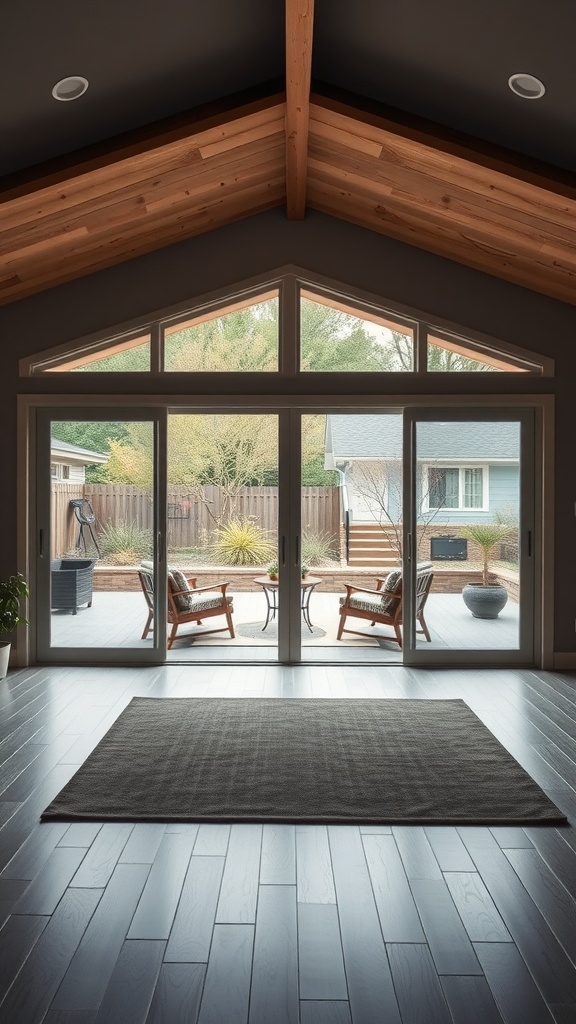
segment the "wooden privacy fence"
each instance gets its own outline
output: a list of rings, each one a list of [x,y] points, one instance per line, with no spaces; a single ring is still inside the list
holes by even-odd
[[[74,548],[78,539],[79,524],[74,514],[74,510],[70,505],[70,500],[84,496],[84,487],[82,483],[53,482],[51,496],[51,558],[62,558],[66,553]]]
[[[153,529],[153,506],[151,493],[135,485],[113,484],[80,484],[52,483],[51,557],[60,557],[75,547],[78,539],[78,524],[69,503],[72,498],[85,497],[91,502],[96,518],[95,531],[98,538],[106,524],[133,523],[145,530]],[[213,531],[226,506],[225,496],[221,488],[211,485],[192,490],[184,485],[168,486],[168,543],[170,548],[200,548],[213,539]],[[337,545],[340,521],[339,488],[303,487],[302,492],[302,528],[304,534],[324,535]],[[273,536],[277,529],[278,517],[278,487],[244,487],[233,497],[231,518],[246,519],[251,517],[259,527]]]

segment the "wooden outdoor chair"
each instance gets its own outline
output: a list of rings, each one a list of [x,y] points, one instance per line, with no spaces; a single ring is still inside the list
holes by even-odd
[[[398,643],[402,649],[402,634],[401,630],[403,606],[401,570],[394,570],[385,578],[377,578],[375,590],[346,584],[346,597],[340,598],[340,620],[337,639],[341,640],[343,633],[375,638],[375,634],[344,628],[348,617],[360,618],[369,620],[372,626],[382,624],[391,626],[395,636],[384,637]],[[417,625],[417,633],[423,633],[427,641],[432,642],[424,617],[424,607],[433,581],[433,571],[430,563],[422,563],[417,567],[415,609]]]
[[[226,594],[229,581],[202,587],[196,587],[196,577],[188,577],[178,570],[168,569],[168,593],[167,621],[171,626],[166,647],[171,649],[177,634],[178,626],[190,623],[202,624],[204,619],[221,615],[225,616],[227,625],[211,629],[196,630],[191,634],[194,638],[229,630],[231,638],[235,637],[232,618],[233,608],[233,599]],[[145,640],[152,626],[154,614],[154,580],[152,566],[145,563],[139,567],[138,574],[143,593],[148,607],[148,615],[142,636]]]

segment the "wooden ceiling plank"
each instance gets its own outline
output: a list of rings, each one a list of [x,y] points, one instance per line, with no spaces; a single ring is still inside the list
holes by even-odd
[[[110,223],[122,221],[122,210],[133,211],[133,216],[139,219],[144,216],[157,199],[179,193],[184,197],[187,193],[191,198],[208,185],[214,185],[215,181],[223,191],[235,187],[235,178],[253,174],[255,166],[259,167],[271,159],[284,163],[284,134],[279,134],[263,143],[257,142],[243,148],[243,154],[241,158],[229,154],[219,167],[195,172],[192,176],[181,171],[166,175],[166,185],[162,173],[135,186],[93,198],[90,202],[69,210],[60,210],[50,216],[28,223],[19,231],[4,231],[0,233],[0,253],[10,251],[14,244],[33,238],[49,237],[60,231],[69,231],[82,224],[90,224],[93,219],[99,220],[101,216],[110,216]],[[142,186],[153,191],[140,192]]]
[[[147,235],[138,234],[133,242],[119,251],[115,246],[104,247],[96,253],[92,250],[72,264],[68,262],[61,266],[56,280],[52,272],[23,280],[16,275],[11,276],[1,294],[0,302],[4,304],[29,296],[38,292],[99,271],[175,243],[183,238],[188,238],[279,206],[285,202],[285,173],[277,181],[271,182],[266,195],[259,199],[250,193],[236,206],[227,210],[224,216],[213,213],[195,217],[194,222],[184,223],[179,218],[164,231],[157,230]]]
[[[269,172],[254,171],[251,181],[242,184],[234,194],[224,198],[216,189],[212,193],[202,196],[194,203],[152,215],[142,224],[135,223],[124,225],[122,231],[111,232],[105,227],[100,231],[95,231],[82,242],[77,242],[71,253],[56,255],[50,266],[50,272],[59,275],[67,262],[82,261],[85,254],[95,253],[95,261],[100,248],[120,252],[125,245],[131,247],[140,234],[143,238],[157,233],[161,238],[165,229],[170,229],[177,238],[181,238],[186,225],[199,218],[209,220],[212,214],[217,210],[219,223],[225,223],[228,210],[232,219],[236,217],[238,208],[244,208],[250,198],[258,201],[266,199],[271,189],[275,190],[279,181],[284,181],[284,164],[279,162],[276,175],[271,177]],[[16,260],[12,265],[22,279],[28,281],[46,271],[47,261],[32,254],[28,259]]]
[[[267,138],[280,132],[285,133],[285,119],[284,115],[280,118],[276,118],[262,125],[253,127],[238,134],[208,145],[200,145],[198,149],[202,160],[206,161],[212,158],[217,157],[259,140]]]
[[[365,137],[361,134],[357,134],[332,125],[328,122],[323,122],[310,117],[310,135],[318,139],[323,139],[348,148],[352,150],[377,159],[382,155],[382,143]]]
[[[61,184],[28,196],[26,201],[19,199],[2,205],[2,228],[7,230],[21,221],[27,214],[30,219],[38,220],[57,211],[68,210],[90,199],[157,178],[159,174],[174,169],[175,172],[192,173],[202,160],[195,144],[188,139],[185,162],[182,158],[183,148],[176,154],[172,151],[157,151],[144,157],[139,157],[137,164],[125,160],[116,166],[110,166],[92,175],[85,175],[72,179],[64,188]],[[270,122],[277,130],[282,131],[282,118],[274,117]],[[247,133],[235,132],[236,143],[240,144]]]
[[[85,174],[73,178],[63,186],[62,182],[49,188],[39,188],[26,197],[10,201],[4,199],[2,208],[2,225],[8,227],[28,212],[29,216],[36,218],[48,215],[54,210],[78,205],[90,198],[153,178],[163,171],[172,169],[190,173],[201,159],[196,137],[183,141],[177,151],[173,147],[140,156],[137,161],[124,160],[115,165],[110,165],[92,174]],[[278,130],[282,130],[283,116],[277,117],[277,110],[268,123]],[[245,130],[234,134],[235,143],[240,145],[246,134]]]
[[[427,121],[425,128],[412,127],[360,109],[335,100],[313,94],[311,98],[311,111],[319,116],[320,111],[329,112],[334,115],[336,124],[342,119],[345,128],[346,117],[357,127],[360,123],[365,129],[370,128],[377,133],[372,137],[385,143],[386,138],[393,139],[398,147],[404,146],[411,150],[429,149],[438,155],[438,160],[449,160],[453,158],[474,166],[483,173],[490,170],[490,176],[500,174],[517,182],[543,189],[548,192],[574,199],[576,195],[573,175],[542,164],[539,169],[534,170],[530,161],[502,148],[491,146],[471,137],[460,140],[446,136],[446,130]]]
[[[320,161],[311,156],[309,160],[309,186],[316,180],[327,181],[349,192],[353,190],[368,197],[373,201],[384,203],[399,211],[414,209],[426,211],[428,216],[438,222],[447,221],[468,228],[474,228],[497,241],[508,241],[534,254],[547,249],[561,259],[576,260],[576,230],[565,230],[562,235],[558,232],[543,230],[527,218],[523,220],[496,214],[492,210],[480,212],[476,207],[454,201],[439,189],[434,190],[429,182],[425,182],[419,191],[402,191],[389,185],[383,188],[368,177],[341,171],[332,164]]]
[[[340,191],[328,185],[316,186],[310,189],[309,202],[311,207],[332,216],[336,216],[401,241],[503,279],[515,284],[535,290],[559,300],[573,304],[576,291],[576,275],[572,269],[556,268],[551,273],[550,268],[538,264],[526,266],[506,256],[489,252],[480,246],[472,246],[447,227],[442,230],[427,231],[420,225],[412,225],[382,213],[380,217],[375,217],[373,209],[365,202],[351,199],[343,200]]]
[[[287,215],[289,220],[301,220],[305,217],[306,199],[308,138],[314,7],[314,0],[286,0],[286,175]]]
[[[192,207],[214,196],[218,196],[224,199],[231,198],[248,183],[259,181],[265,182],[267,177],[276,178],[278,173],[285,173],[284,152],[284,146],[282,146],[281,151],[269,160],[259,162],[257,172],[253,168],[250,174],[237,175],[234,183],[223,189],[220,182],[207,183],[201,188],[194,189],[189,195],[174,195],[150,202],[146,207],[147,213],[152,215],[174,207],[178,204],[181,208]]]
[[[529,204],[544,203],[564,212],[576,201],[576,188],[559,187],[555,181],[542,175],[536,175],[529,181],[517,176],[515,167],[510,164],[507,174],[501,161],[499,170],[487,173],[487,169],[465,150],[457,156],[434,147],[430,138],[426,146],[388,130],[379,132],[369,138],[381,144],[382,151],[380,157],[383,163],[397,162],[402,166],[429,173],[433,165],[448,181],[455,175],[467,181],[467,186],[487,196],[498,192]],[[338,139],[342,142],[348,134],[351,149],[357,151],[356,139],[364,123],[352,117],[340,115],[337,119]],[[330,125],[330,112],[322,111],[329,120],[319,121],[320,129],[318,133],[313,105],[310,126],[311,136],[321,135],[325,138],[330,138],[325,128]],[[364,141],[364,135],[361,131],[360,138]]]
[[[340,187],[338,192],[341,203],[349,203],[360,198],[372,212],[370,216],[373,229],[378,230],[382,222],[402,224],[411,232],[419,230],[428,235],[433,233],[455,238],[459,246],[468,245],[472,252],[479,247],[497,257],[502,257],[515,264],[527,268],[537,265],[540,273],[544,267],[551,274],[562,267],[567,273],[576,274],[576,249],[555,249],[552,254],[545,254],[540,247],[536,250],[530,238],[521,238],[515,234],[501,232],[497,235],[489,234],[481,222],[452,217],[436,216],[426,208],[410,203],[403,204],[389,199],[381,203],[368,190],[363,193],[356,189],[353,196],[350,192],[345,194]],[[311,195],[315,196],[316,180],[311,179],[309,185]],[[325,180],[328,186],[333,187],[335,183]],[[445,248],[442,254],[451,255]]]
[[[143,140],[133,143],[122,138],[116,142],[112,141],[106,152],[94,157],[79,150],[75,160],[72,154],[68,165],[54,171],[38,166],[38,176],[21,184],[3,187],[0,179],[0,203],[26,203],[41,191],[52,188],[57,190],[64,183],[69,187],[86,176],[101,176],[103,180],[116,175],[121,164],[139,162],[155,162],[159,151],[173,155],[186,151],[191,141],[195,139],[195,146],[205,145],[280,116],[285,106],[285,96],[280,92],[256,101],[204,118],[192,112],[177,129],[165,128],[161,123],[155,132],[148,133]]]
[[[502,196],[494,189],[485,197],[480,197],[474,192],[460,186],[450,185],[438,175],[436,171],[415,170],[396,164],[383,164],[381,160],[375,161],[349,149],[337,146],[324,140],[320,142],[311,133],[309,161],[316,160],[320,157],[325,164],[331,163],[336,169],[362,176],[387,192],[394,192],[394,186],[411,190],[415,195],[426,194],[436,189],[447,211],[449,211],[453,198],[459,196],[468,204],[470,209],[477,208],[479,216],[501,223],[517,220],[538,231],[545,230],[552,236],[572,240],[576,235],[576,205],[563,198],[563,211],[556,212],[543,202],[542,194],[534,195],[530,203],[523,202],[518,209],[508,196]]]

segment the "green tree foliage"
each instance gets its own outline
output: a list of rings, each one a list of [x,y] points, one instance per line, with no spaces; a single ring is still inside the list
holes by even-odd
[[[60,440],[95,452],[110,453],[113,441],[124,441],[129,437],[128,425],[122,422],[96,421],[53,421],[52,426],[52,438]],[[86,466],[86,481],[91,482],[105,482],[110,479],[107,465],[100,465]]]
[[[428,370],[432,372],[494,372],[495,368],[488,364],[443,348],[437,345],[430,345],[428,351]]]
[[[317,372],[389,372],[412,368],[411,342],[401,334],[369,324],[358,317],[332,308],[319,301],[301,298],[301,369]]]
[[[185,372],[275,372],[278,368],[278,303],[275,298],[241,310],[235,311],[202,323],[168,334],[165,343],[165,364],[167,370]]]
[[[103,353],[102,357],[75,368],[72,372],[78,373],[111,372],[119,373],[130,372],[145,372],[150,370],[150,348],[149,341],[145,343],[122,351],[109,354]]]

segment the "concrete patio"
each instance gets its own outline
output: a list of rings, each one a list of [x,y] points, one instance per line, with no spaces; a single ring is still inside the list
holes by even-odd
[[[95,591],[91,608],[81,607],[76,615],[56,611],[51,614],[51,639],[53,647],[98,648],[116,649],[123,652],[150,647],[152,641],[140,639],[146,618],[146,608],[142,592]],[[264,629],[266,605],[263,593],[231,591],[234,601],[235,640],[230,639],[225,632],[195,639],[190,627],[181,627],[182,635],[167,654],[167,661],[276,661],[277,633],[274,620]],[[475,619],[465,606],[460,594],[432,593],[427,602],[425,616],[432,638],[431,644],[420,638],[417,645],[429,650],[482,649],[506,650],[518,648],[519,606],[511,599],[495,621]],[[302,657],[304,661],[323,661],[397,663],[402,659],[397,644],[385,638],[391,633],[386,627],[370,628],[368,623],[356,620],[359,629],[365,629],[375,638],[349,637],[337,642],[339,593],[317,590],[311,595],[310,614],[314,632],[302,625]],[[354,628],[354,620],[347,623]]]

